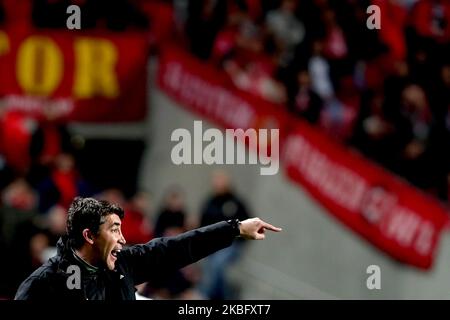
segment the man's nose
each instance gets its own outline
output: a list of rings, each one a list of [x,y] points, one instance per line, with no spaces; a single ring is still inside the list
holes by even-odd
[[[118,242],[122,245],[125,245],[126,243],[126,241],[123,235],[124,234],[121,234]]]

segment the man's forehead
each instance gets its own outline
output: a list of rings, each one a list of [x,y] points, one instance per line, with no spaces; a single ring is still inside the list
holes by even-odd
[[[121,221],[120,217],[116,214],[111,214],[107,216],[105,221],[106,223],[107,224],[112,226],[113,225],[121,225]]]

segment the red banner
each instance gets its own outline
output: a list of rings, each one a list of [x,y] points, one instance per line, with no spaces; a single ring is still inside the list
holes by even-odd
[[[225,128],[262,128],[261,123],[271,123],[271,127],[282,129],[280,136],[281,156],[282,165],[291,179],[302,186],[331,213],[343,223],[379,248],[398,260],[424,269],[431,268],[441,232],[448,221],[447,209],[442,207],[435,199],[427,196],[412,186],[356,153],[332,141],[317,130],[302,121],[289,118],[288,114],[282,111],[278,107],[234,89],[226,76],[209,65],[202,63],[178,49],[168,48],[161,51],[158,76],[158,82],[160,87],[187,109]]]
[[[147,63],[149,48],[148,33],[132,32],[115,33],[106,31],[100,32],[90,32],[62,30],[51,30],[41,31],[11,26],[12,29],[0,30],[0,69],[2,73],[0,80],[0,104],[7,109],[20,110],[38,116],[51,113],[53,118],[74,121],[137,121],[145,118],[146,106]]]
[[[303,187],[330,212],[345,224],[375,245],[400,261],[426,269],[432,266],[435,251],[441,231],[448,221],[448,215],[445,209],[436,201],[366,159],[335,143],[307,124],[299,122],[296,130],[287,137],[282,157],[283,163],[289,177]]]

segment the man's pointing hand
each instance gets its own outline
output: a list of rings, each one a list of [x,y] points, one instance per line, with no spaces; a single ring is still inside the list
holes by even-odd
[[[245,239],[256,240],[263,240],[265,237],[265,229],[270,230],[276,232],[282,231],[282,229],[274,226],[258,218],[250,218],[252,219],[247,219],[241,222],[239,226],[240,232],[240,236]]]

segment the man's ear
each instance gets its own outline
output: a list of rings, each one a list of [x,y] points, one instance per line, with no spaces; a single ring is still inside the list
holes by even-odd
[[[91,244],[95,243],[94,242],[94,238],[91,231],[87,228],[82,231],[83,239],[84,237],[85,241]]]

